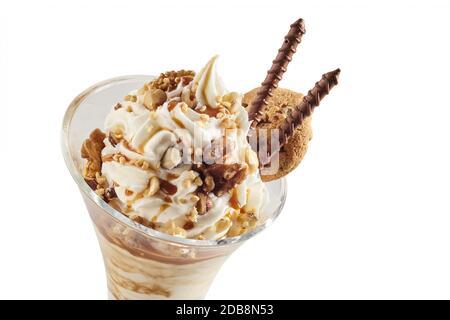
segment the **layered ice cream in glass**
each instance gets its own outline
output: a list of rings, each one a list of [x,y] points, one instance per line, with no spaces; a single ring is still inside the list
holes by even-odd
[[[242,243],[266,227],[278,214],[284,202],[286,188],[284,178],[266,184],[261,180],[257,155],[248,141],[250,122],[240,93],[228,91],[217,73],[217,57],[213,57],[199,73],[185,70],[166,72],[157,77],[135,76],[112,79],[89,88],[74,100],[66,113],[63,129],[63,149],[66,162],[80,189],[94,224],[102,251],[107,275],[109,297],[115,299],[191,299],[203,298],[222,263]]]

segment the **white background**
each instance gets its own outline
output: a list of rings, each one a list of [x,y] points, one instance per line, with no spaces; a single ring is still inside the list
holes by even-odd
[[[106,299],[106,284],[101,256],[89,218],[75,184],[66,169],[59,147],[60,124],[66,107],[74,96],[92,84],[114,76],[130,74],[156,74],[162,71],[181,68],[199,69],[214,53],[221,53],[220,71],[229,89],[244,92],[258,85],[263,79],[291,23],[301,16],[305,19],[307,32],[280,86],[305,92],[325,73],[339,66],[342,70],[339,84],[315,112],[313,120],[314,136],[307,155],[299,168],[289,176],[289,192],[285,210],[274,225],[238,250],[223,266],[207,298],[343,298],[450,298],[450,168],[449,37],[450,25],[448,4],[430,1],[382,2],[341,1],[337,4],[314,1],[218,1],[208,5],[195,1],[150,2],[128,0],[120,3],[116,1],[0,1],[0,101],[2,138],[0,150],[0,298],[71,298]]]

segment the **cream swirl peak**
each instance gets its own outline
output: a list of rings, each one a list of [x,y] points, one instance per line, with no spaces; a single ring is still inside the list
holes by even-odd
[[[256,225],[266,198],[266,191],[259,174],[257,157],[247,141],[247,135],[250,126],[247,113],[242,104],[242,95],[234,92],[227,92],[216,70],[217,55],[196,75],[191,71],[167,72],[140,88],[131,92],[120,102],[115,105],[105,119],[105,134],[92,134],[83,146],[83,153],[88,160],[84,171],[87,182],[113,206],[132,219],[157,230],[178,236],[197,239],[217,239],[239,235],[246,232]]]
[[[195,96],[199,104],[208,106],[212,108],[217,108],[216,98],[224,95],[227,91],[224,84],[222,80],[217,73],[217,69],[216,65],[218,56],[217,55],[212,58],[202,70],[196,75],[194,80],[198,85]]]

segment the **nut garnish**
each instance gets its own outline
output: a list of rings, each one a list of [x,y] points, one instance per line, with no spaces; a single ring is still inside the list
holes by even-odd
[[[231,119],[228,117],[221,117],[223,118],[219,125],[220,125],[221,128],[226,129],[233,129],[237,128],[236,122]]]
[[[144,85],[144,86],[139,89],[138,89],[137,93],[140,95],[144,95],[145,93],[148,89],[146,85]]]
[[[187,104],[183,102],[182,102],[180,107],[182,112],[185,113],[187,112],[189,108]]]
[[[162,90],[160,89],[153,89],[151,90],[146,92],[144,96],[144,101],[143,103],[146,108],[150,110],[153,110],[164,103],[166,101],[167,97],[166,93]]]
[[[203,106],[199,106],[199,107],[195,109],[200,112],[205,112],[207,109],[208,108],[204,105]]]
[[[242,104],[242,96],[239,94],[235,92],[230,92],[222,97],[221,101],[219,103],[232,113],[236,113],[238,109]]]
[[[247,165],[243,165],[238,163],[228,164],[219,164],[215,164],[206,166],[204,165],[199,165],[192,167],[200,173],[203,178],[204,182],[202,189],[206,192],[214,192],[215,196],[220,196],[227,192],[243,181],[245,177],[247,169]]]
[[[176,225],[174,221],[172,220],[171,220],[167,222],[162,226],[161,225],[160,231],[166,232],[167,233],[171,235],[174,235],[184,237],[186,236],[186,230]]]
[[[138,223],[142,224],[144,221],[143,217],[142,217],[135,213],[133,213],[129,215],[129,218],[134,221]]]
[[[163,168],[168,169],[172,169],[178,165],[181,161],[182,160],[180,152],[177,148],[172,147],[167,150],[164,155],[161,164]]]
[[[198,212],[196,207],[193,207],[186,216],[187,219],[193,222],[197,222]]]
[[[203,184],[203,182],[201,178],[200,177],[196,177],[194,180],[194,184],[198,186],[202,186]]]
[[[208,193],[213,191],[215,187],[215,183],[213,177],[211,176],[206,176],[205,178],[203,190]]]
[[[186,189],[191,187],[192,183],[190,179],[186,179],[182,181],[182,184],[183,188],[187,188]]]
[[[216,233],[220,233],[230,228],[231,224],[231,220],[229,218],[225,217],[221,219],[216,223],[215,228]]]
[[[134,95],[128,95],[124,97],[124,100],[127,101],[135,102],[137,101],[137,97]]]
[[[212,201],[210,197],[206,194],[201,192],[198,193],[199,200],[196,205],[196,208],[198,212],[198,215],[203,215],[207,213],[212,207]]]
[[[144,197],[150,197],[154,195],[159,191],[160,187],[160,182],[158,177],[154,176],[150,179],[149,186],[144,193]]]
[[[195,71],[185,70],[178,71],[170,71],[163,73],[161,73],[159,77],[154,80],[147,85],[151,89],[160,89],[164,91],[171,91],[177,88],[178,84],[182,81],[185,86],[189,84],[193,79],[195,75]]]

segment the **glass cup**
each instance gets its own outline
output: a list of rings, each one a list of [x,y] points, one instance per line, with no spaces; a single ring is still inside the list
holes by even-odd
[[[63,123],[62,140],[63,155],[68,168],[79,188],[93,223],[101,249],[106,271],[108,287],[108,295],[110,299],[200,299],[204,298],[215,276],[227,257],[243,243],[267,227],[279,214],[284,204],[286,195],[286,183],[283,178],[266,184],[271,198],[263,211],[257,227],[246,234],[221,240],[198,240],[186,239],[169,235],[144,226],[133,221],[109,205],[88,186],[82,175],[83,160],[80,153],[82,143],[94,128],[103,128],[103,122],[113,105],[130,91],[139,87],[151,80],[152,76],[125,76],[104,81],[89,88],[75,98],[66,112]]]

